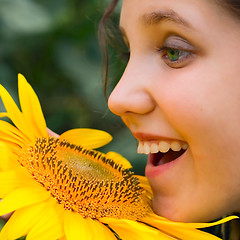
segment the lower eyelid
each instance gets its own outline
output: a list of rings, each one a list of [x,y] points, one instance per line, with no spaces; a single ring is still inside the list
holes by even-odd
[[[178,60],[174,61],[171,61],[168,57],[164,56],[162,56],[162,58],[167,65],[172,68],[181,68],[187,65],[189,64],[187,63],[190,63],[194,56],[194,53],[193,53],[189,51],[184,51],[188,53],[186,56],[182,57],[181,56]]]
[[[179,58],[183,58],[186,57],[191,54],[191,52],[184,50],[175,49],[167,48],[163,48],[157,51],[160,52],[163,58],[168,58],[167,55],[168,57],[168,52],[169,50],[178,51],[179,55]],[[184,55],[184,56],[181,55],[185,54]]]

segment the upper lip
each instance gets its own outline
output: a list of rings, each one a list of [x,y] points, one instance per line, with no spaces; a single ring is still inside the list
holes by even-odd
[[[149,133],[133,132],[132,131],[133,136],[137,139],[141,141],[159,140],[166,141],[178,141],[187,142],[179,138],[177,139],[178,138],[173,138],[169,137],[161,136]]]

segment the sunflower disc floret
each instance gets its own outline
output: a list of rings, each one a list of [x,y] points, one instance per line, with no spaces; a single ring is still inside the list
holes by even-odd
[[[70,210],[78,213],[85,217],[89,217],[93,219],[97,219],[105,217],[121,218],[125,219],[140,220],[149,211],[146,197],[143,196],[144,189],[140,187],[140,183],[137,177],[133,176],[133,172],[116,163],[111,159],[106,158],[103,154],[97,151],[84,148],[70,143],[65,140],[61,140],[51,137],[47,138],[38,138],[35,144],[24,147],[19,154],[18,159],[19,163],[28,170],[35,180],[41,184],[56,199],[59,204],[63,205],[66,210]]]

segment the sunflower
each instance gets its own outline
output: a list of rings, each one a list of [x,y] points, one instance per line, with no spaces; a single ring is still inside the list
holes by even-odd
[[[215,240],[219,238],[199,230],[199,228],[220,224],[235,217],[230,217],[214,223],[186,223],[174,222],[154,214],[151,207],[151,190],[145,177],[137,176],[130,170],[131,166],[127,160],[115,152],[103,153],[92,149],[100,147],[111,141],[111,136],[107,133],[99,130],[87,129],[74,129],[66,132],[59,136],[53,136],[48,134],[46,123],[36,94],[23,76],[20,73],[18,78],[20,110],[4,87],[0,85],[0,93],[6,112],[0,113],[0,117],[8,117],[13,124],[0,119],[0,199],[0,215],[14,212],[0,233],[0,239],[7,240],[13,240],[23,236],[28,240],[46,240],[107,239],[158,239]]]

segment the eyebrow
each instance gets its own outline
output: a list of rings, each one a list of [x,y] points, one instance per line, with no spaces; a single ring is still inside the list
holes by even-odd
[[[144,25],[155,25],[160,23],[164,21],[167,21],[175,23],[181,26],[189,28],[193,28],[189,22],[188,22],[176,13],[175,11],[171,10],[168,10],[164,11],[156,11],[149,13],[147,13],[140,17]]]

